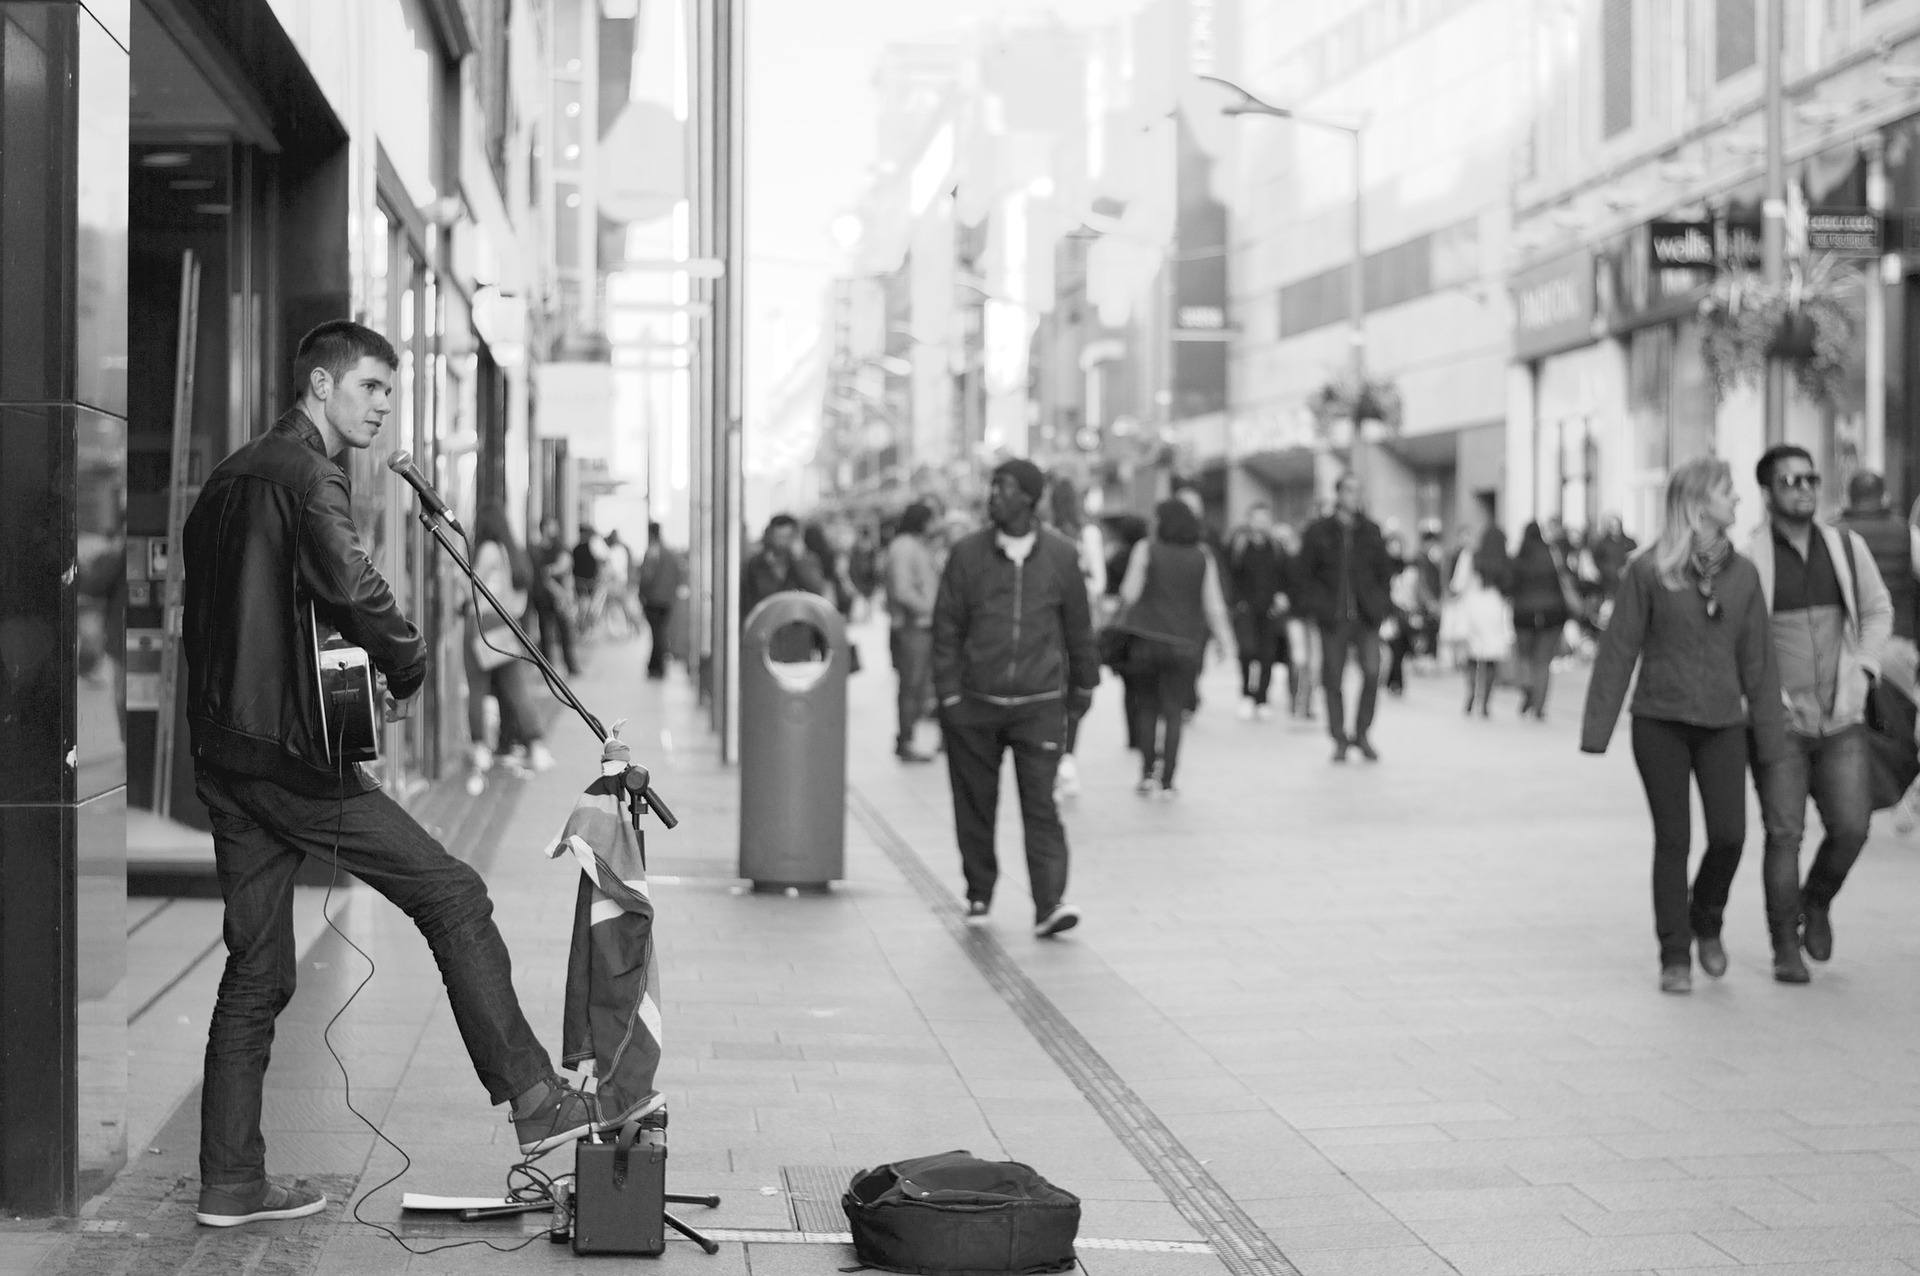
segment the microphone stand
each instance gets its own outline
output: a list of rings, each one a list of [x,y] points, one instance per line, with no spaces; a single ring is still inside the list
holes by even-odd
[[[484,581],[480,579],[462,550],[449,533],[444,518],[423,507],[417,516],[443,550],[495,612],[507,625],[561,702],[576,712],[602,744],[609,738],[609,733],[599,719],[587,709],[536,643],[532,641]],[[639,831],[643,815],[650,811],[668,830],[677,827],[678,819],[652,787],[649,770],[644,765],[629,763],[622,784],[634,828]]]

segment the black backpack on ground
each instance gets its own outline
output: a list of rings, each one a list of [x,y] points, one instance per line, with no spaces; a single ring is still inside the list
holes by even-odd
[[[864,1265],[924,1276],[1005,1276],[1010,1273],[1049,1273],[1069,1271],[1077,1264],[1073,1246],[1080,1218],[1080,1201],[1022,1163],[984,1161],[964,1151],[952,1151],[878,1166],[855,1175],[842,1199],[857,1256]]]

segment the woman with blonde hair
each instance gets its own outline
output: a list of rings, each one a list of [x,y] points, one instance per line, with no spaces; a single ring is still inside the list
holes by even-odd
[[[1754,761],[1763,767],[1785,755],[1784,716],[1766,602],[1755,565],[1735,552],[1727,536],[1738,502],[1726,462],[1705,456],[1678,465],[1668,481],[1665,523],[1656,542],[1629,562],[1622,575],[1611,622],[1602,637],[1588,692],[1580,747],[1584,753],[1605,752],[1637,662],[1640,671],[1630,708],[1632,746],[1654,827],[1652,889],[1663,993],[1690,993],[1693,945],[1697,942],[1701,968],[1716,979],[1728,968],[1720,936],[1724,907],[1744,842],[1750,729]],[[1701,793],[1707,847],[1689,892],[1690,781]]]

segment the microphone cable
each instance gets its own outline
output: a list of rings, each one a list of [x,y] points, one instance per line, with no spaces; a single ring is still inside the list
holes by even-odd
[[[381,1233],[412,1254],[422,1256],[469,1246],[484,1246],[503,1255],[516,1252],[541,1239],[554,1239],[561,1229],[551,1226],[509,1246],[484,1237],[453,1241],[418,1248],[387,1224],[365,1218],[361,1211],[366,1201],[411,1172],[411,1155],[353,1103],[349,1068],[332,1040],[332,1030],[377,973],[377,962],[338,925],[331,905],[340,870],[340,847],[343,840],[349,766],[344,757],[345,722],[343,717],[333,750],[338,791],[329,880],[321,911],[329,928],[368,965],[366,973],[323,1028],[323,1042],[342,1076],[344,1101],[349,1111],[380,1141],[401,1155],[402,1168],[354,1200],[350,1213],[355,1223]],[[571,1177],[570,1173],[554,1176],[540,1169],[537,1163],[557,1148],[527,1158],[507,1168],[506,1199],[517,1203],[559,1202],[558,1184]],[[369,681],[374,673],[369,660]]]

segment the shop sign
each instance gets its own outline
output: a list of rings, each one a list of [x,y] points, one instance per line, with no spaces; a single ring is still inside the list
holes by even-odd
[[[1581,251],[1525,272],[1516,278],[1512,287],[1515,306],[1515,357],[1523,362],[1591,340],[1595,317],[1594,257],[1590,252]]]
[[[1854,208],[1850,209],[1816,209],[1808,212],[1806,228],[1808,250],[1815,253],[1830,253],[1839,257],[1873,258],[1883,253],[1882,220],[1873,210]]]

